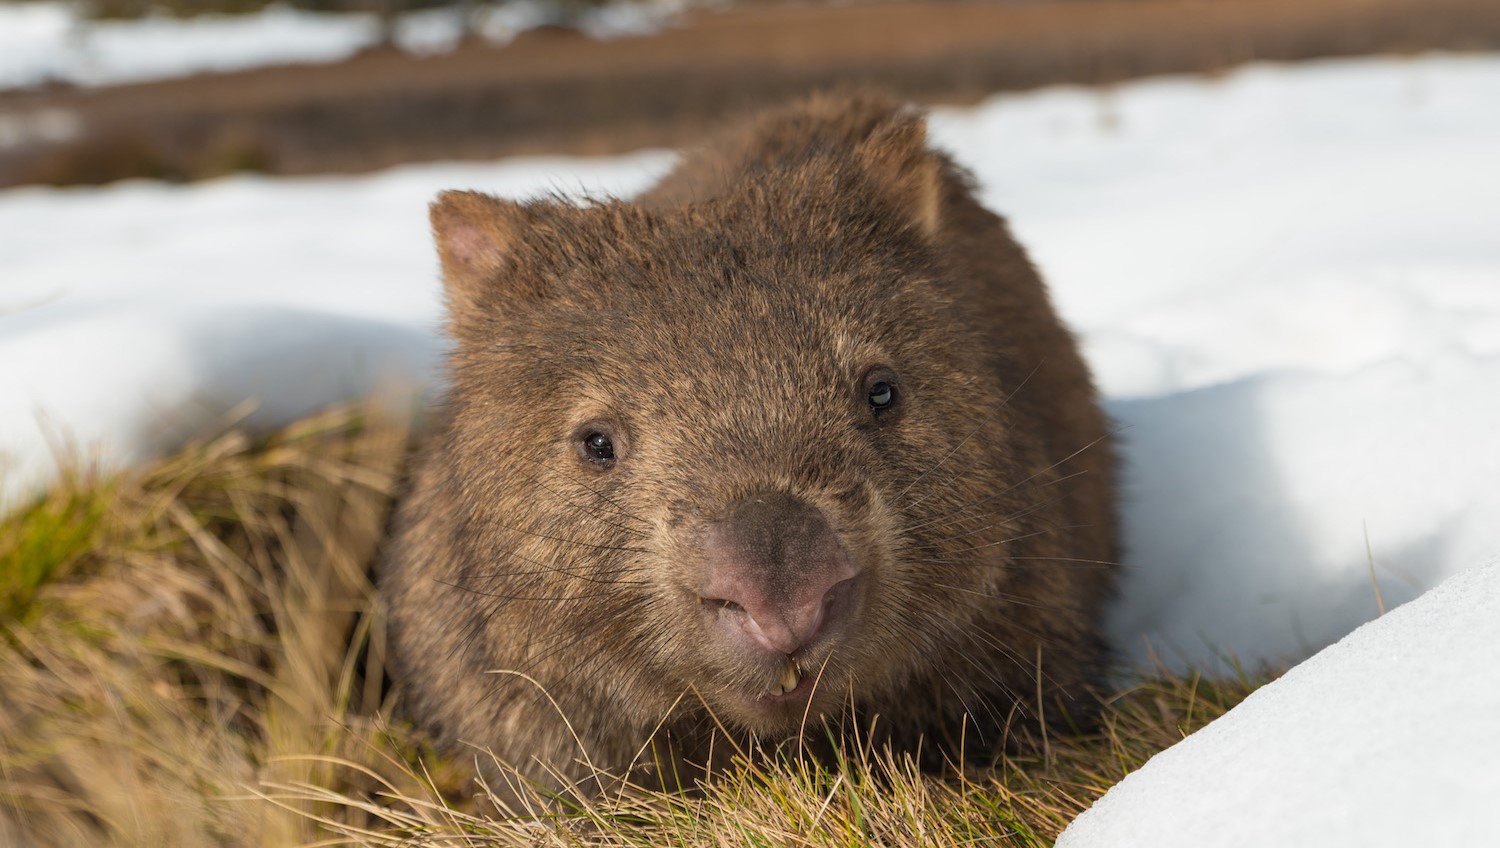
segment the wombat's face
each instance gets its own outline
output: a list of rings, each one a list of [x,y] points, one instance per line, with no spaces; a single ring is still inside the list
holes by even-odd
[[[657,215],[619,204],[579,209],[556,204],[512,205],[478,195],[449,194],[434,209],[459,348],[454,358],[451,450],[469,514],[471,567],[462,586],[510,629],[488,638],[524,641],[523,662],[567,662],[630,705],[640,722],[706,706],[725,724],[770,737],[793,733],[809,717],[877,701],[963,642],[954,637],[1002,589],[1004,570],[988,566],[1003,555],[1009,494],[993,482],[1015,478],[1005,441],[1005,397],[992,362],[966,330],[942,288],[943,269],[907,221],[853,227],[840,210],[728,203]]]

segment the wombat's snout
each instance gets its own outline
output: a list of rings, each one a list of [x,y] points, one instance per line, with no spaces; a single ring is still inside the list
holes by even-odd
[[[770,492],[748,496],[732,505],[725,517],[706,526],[702,539],[704,567],[698,593],[708,613],[729,641],[752,653],[767,651],[790,655],[840,624],[849,616],[861,572],[820,510],[787,492]]]

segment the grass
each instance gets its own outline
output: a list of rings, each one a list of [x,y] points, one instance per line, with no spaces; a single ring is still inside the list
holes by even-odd
[[[1213,681],[1160,674],[1106,697],[1098,730],[1085,736],[1054,735],[1036,756],[1010,758],[994,769],[964,768],[947,775],[922,774],[907,759],[867,747],[848,751],[832,766],[769,757],[741,764],[701,791],[674,796],[632,791],[573,804],[534,798],[528,810],[504,811],[472,779],[474,753],[454,758],[438,755],[405,721],[384,675],[382,625],[368,575],[409,450],[409,433],[360,410],[338,410],[259,440],[232,431],[195,445],[138,474],[107,480],[71,475],[33,505],[0,522],[0,845],[274,845],[487,846],[491,845],[1044,846],[1100,794],[1155,753],[1221,714],[1254,689],[1252,680]]]

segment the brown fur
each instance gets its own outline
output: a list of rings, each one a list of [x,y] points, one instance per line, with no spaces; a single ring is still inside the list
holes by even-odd
[[[412,714],[448,744],[471,743],[549,783],[585,775],[580,759],[618,773],[664,754],[702,764],[714,732],[775,742],[799,735],[802,708],[790,717],[747,708],[746,695],[765,683],[706,638],[695,595],[702,528],[748,492],[788,491],[820,509],[865,576],[855,617],[818,662],[808,721],[851,718],[897,746],[944,756],[998,749],[1044,705],[1078,703],[1105,660],[1098,619],[1116,559],[1111,452],[1106,422],[1073,339],[1056,318],[1041,280],[1000,219],[976,203],[966,175],[926,144],[922,116],[878,96],[820,97],[761,116],[694,155],[636,203],[507,202],[471,193],[444,193],[432,210],[450,303],[451,387],[405,503],[383,579],[399,676]],[[860,387],[873,366],[891,368],[900,392],[899,414],[876,422]],[[583,459],[579,438],[597,426],[613,433],[619,461],[605,470]]]

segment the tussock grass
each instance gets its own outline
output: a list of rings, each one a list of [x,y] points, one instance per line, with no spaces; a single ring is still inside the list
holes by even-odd
[[[669,796],[627,789],[578,803],[534,797],[506,810],[471,779],[474,757],[444,758],[405,722],[383,672],[383,634],[369,574],[409,450],[408,432],[358,409],[320,415],[258,441],[234,430],[195,445],[139,474],[108,480],[68,477],[34,505],[0,520],[0,845],[62,846],[341,845],[417,846],[573,845],[1047,845],[1076,813],[1151,755],[1224,712],[1255,686],[1247,679],[1213,682],[1159,675],[1105,697],[1099,728],[1086,735],[1057,735],[1035,756],[1009,758],[993,769],[969,765],[948,775],[920,774],[908,759],[864,747],[827,766],[772,756],[743,763],[700,791]]]

